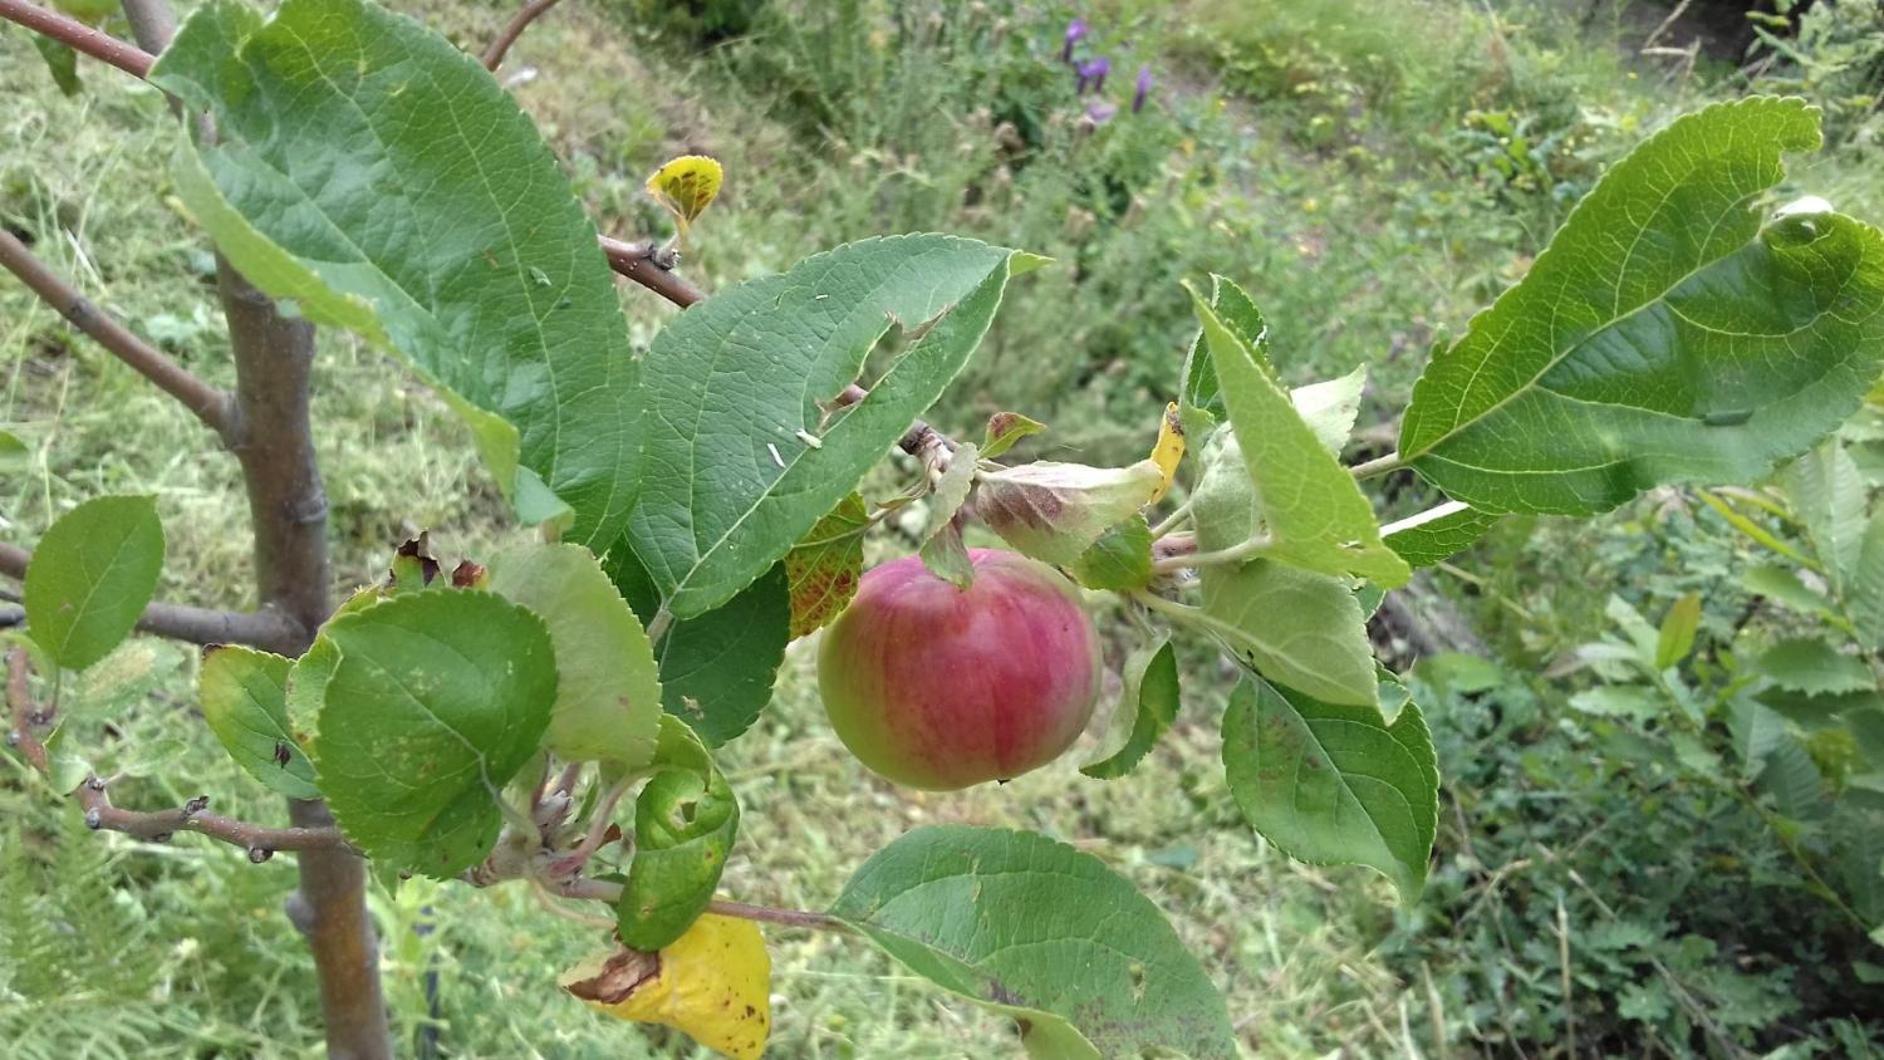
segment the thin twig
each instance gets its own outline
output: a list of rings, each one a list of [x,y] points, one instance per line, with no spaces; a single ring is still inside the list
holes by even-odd
[[[155,59],[152,54],[53,10],[22,0],[0,0],[0,17],[66,44],[75,50],[116,67],[141,79],[147,78]]]
[[[482,56],[483,65],[493,73],[498,69],[510,48],[532,22],[557,4],[560,0],[533,0],[515,14]]]
[[[1210,566],[1233,566],[1240,565],[1258,557],[1274,544],[1268,535],[1258,535],[1225,549],[1207,552],[1191,552],[1155,559],[1152,565],[1154,573],[1172,573],[1187,569],[1195,569]]]
[[[1357,481],[1386,474],[1399,469],[1404,465],[1398,452],[1391,452],[1386,455],[1351,466],[1350,471]]]
[[[160,602],[148,605],[136,624],[139,631],[196,644],[242,644],[291,655],[299,653],[306,634],[295,621],[278,609],[266,608],[254,612],[229,611]],[[31,551],[0,541],[0,574],[23,580],[32,557]]]
[[[612,269],[619,274],[636,282],[684,309],[703,300],[707,296],[674,272],[672,256],[664,252],[651,241],[627,242],[604,235],[597,237]]]
[[[32,254],[25,244],[6,230],[0,228],[0,266],[4,266],[75,327],[101,344],[105,349],[188,408],[200,421],[228,441],[232,438],[233,404],[229,392],[209,385],[114,320]]]
[[[8,651],[6,659],[6,698],[11,726],[8,733],[8,742],[18,749],[31,767],[43,774],[50,772],[48,752],[33,730],[36,722],[28,681],[28,656],[25,647],[15,646]]]
[[[208,796],[198,796],[179,808],[160,811],[133,811],[111,805],[103,782],[91,777],[74,792],[85,811],[85,822],[89,828],[121,832],[148,841],[163,842],[179,831],[195,832],[246,849],[252,862],[266,861],[274,852],[314,850],[360,854],[336,827],[303,827],[271,828],[207,812]]]

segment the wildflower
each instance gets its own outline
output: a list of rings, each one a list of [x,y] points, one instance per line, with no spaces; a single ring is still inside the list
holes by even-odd
[[[1074,17],[1068,24],[1065,31],[1062,55],[1062,62],[1071,64],[1074,49],[1077,43],[1088,35],[1089,31],[1088,25],[1083,18]]]
[[[1095,100],[1087,105],[1085,115],[1086,121],[1094,128],[1111,120],[1118,112],[1117,106],[1101,100]]]
[[[1079,80],[1078,91],[1082,95],[1089,91],[1096,92],[1103,91],[1104,81],[1110,69],[1109,59],[1102,56],[1079,64],[1076,68]]]
[[[1130,110],[1135,114],[1142,111],[1154,82],[1148,65],[1141,65],[1136,81],[1136,86]]]

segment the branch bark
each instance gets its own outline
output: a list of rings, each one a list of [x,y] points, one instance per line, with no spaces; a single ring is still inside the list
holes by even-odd
[[[105,349],[188,408],[203,423],[227,440],[231,418],[231,395],[204,382],[100,310],[79,291],[35,257],[21,240],[0,228],[0,264],[10,271],[75,327],[100,343]]]
[[[266,607],[252,612],[229,611],[159,602],[147,606],[136,627],[140,631],[197,644],[243,644],[282,654],[296,654],[305,647],[306,632],[299,623],[277,608]],[[32,555],[30,551],[10,544],[0,543],[0,574],[23,580]]]
[[[560,0],[533,0],[518,11],[487,49],[482,58],[483,65],[493,73],[498,69],[510,48],[532,22],[557,4]]]
[[[156,58],[150,53],[57,12],[25,0],[0,0],[0,16],[66,44],[75,50],[116,67],[141,79],[146,77]]]
[[[627,242],[604,235],[598,237],[612,269],[619,274],[636,282],[680,307],[685,308],[704,300],[705,294],[672,271],[672,260],[665,260],[659,248],[649,241]]]

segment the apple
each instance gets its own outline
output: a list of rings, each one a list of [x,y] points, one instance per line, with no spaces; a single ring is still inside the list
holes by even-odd
[[[902,785],[931,790],[956,790],[990,780],[1008,780],[1056,759],[1088,725],[1101,685],[1101,642],[1071,583],[1052,568],[1012,552],[970,549],[974,578],[965,590],[933,574],[915,555],[867,571],[851,604],[824,634],[819,661],[820,690],[829,719],[843,743],[871,770]]]

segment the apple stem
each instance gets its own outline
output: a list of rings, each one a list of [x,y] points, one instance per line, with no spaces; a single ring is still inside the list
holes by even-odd
[[[1188,521],[1194,496],[1187,498],[1162,520],[1151,528],[1151,532],[1154,541],[1161,539],[1183,525]]]
[[[1268,535],[1256,535],[1234,546],[1211,552],[1198,552],[1153,560],[1154,573],[1165,574],[1211,566],[1235,566],[1256,558],[1274,544]]]

